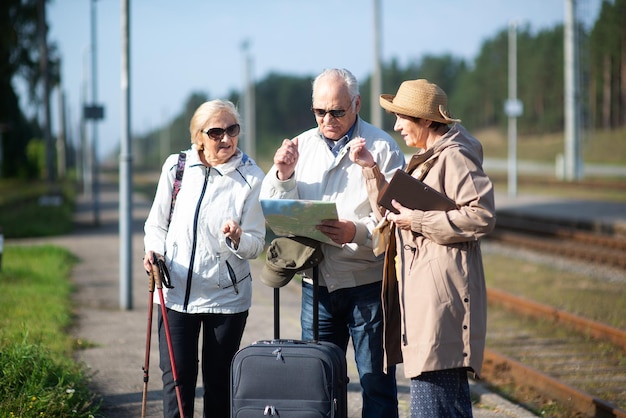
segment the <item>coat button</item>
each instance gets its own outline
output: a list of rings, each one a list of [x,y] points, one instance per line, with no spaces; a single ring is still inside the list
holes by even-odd
[[[464,298],[464,302],[467,302],[465,303],[469,302],[469,298]]]

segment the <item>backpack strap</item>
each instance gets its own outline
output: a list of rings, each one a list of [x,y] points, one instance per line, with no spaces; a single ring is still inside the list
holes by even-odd
[[[180,189],[184,172],[186,156],[186,152],[180,152],[178,157],[178,161],[176,171],[173,188],[170,212],[168,222],[171,222],[172,217],[177,196]]]

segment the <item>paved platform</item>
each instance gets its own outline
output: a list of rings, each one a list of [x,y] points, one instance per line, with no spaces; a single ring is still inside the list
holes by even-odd
[[[77,325],[71,332],[86,344],[86,348],[77,353],[78,360],[84,363],[92,375],[92,387],[102,398],[103,416],[111,418],[135,418],[141,415],[144,358],[146,342],[148,294],[147,277],[142,267],[143,247],[143,224],[149,209],[149,203],[138,195],[134,196],[132,231],[132,295],[133,305],[131,310],[120,309],[118,195],[117,185],[103,181],[99,191],[100,225],[94,226],[93,210],[89,196],[81,196],[77,206],[76,217],[77,229],[73,234],[46,240],[8,241],[6,245],[21,243],[32,244],[44,242],[64,246],[80,259],[71,276],[76,286],[75,303]],[[253,302],[242,344],[246,345],[256,340],[271,338],[273,334],[272,290],[255,279]],[[528,417],[534,415],[490,392],[478,383],[472,381],[471,388],[474,397],[480,400],[474,408],[474,417]],[[300,290],[295,281],[281,290],[281,337],[299,339]],[[156,330],[152,334],[147,417],[162,417],[160,372],[158,365]],[[349,378],[349,409],[351,417],[360,417],[361,401],[354,357],[350,352],[348,358]],[[408,417],[409,384],[399,367],[398,374],[400,417]],[[202,417],[200,386],[197,391],[195,417]],[[258,276],[262,261],[257,259],[252,263],[253,277]]]
[[[626,237],[626,202],[604,201],[577,199],[522,194],[512,197],[505,194],[496,194],[496,211],[500,213],[532,219],[546,220],[563,225],[620,236]]]

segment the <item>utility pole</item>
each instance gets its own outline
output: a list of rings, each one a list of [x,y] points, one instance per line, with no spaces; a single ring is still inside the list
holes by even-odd
[[[56,176],[54,160],[54,144],[52,139],[51,130],[50,92],[50,81],[47,36],[48,29],[46,19],[46,4],[45,0],[38,0],[38,7],[39,36],[40,58],[40,69],[43,81],[44,124],[43,122],[44,139],[46,152],[46,162],[47,178],[51,184],[56,180]]]
[[[99,227],[100,223],[99,181],[98,176],[99,168],[97,150],[98,152],[98,137],[97,122],[104,118],[104,107],[97,104],[97,66],[96,29],[96,0],[91,0],[91,79],[92,87],[90,104],[84,104],[83,111],[83,118],[85,121],[90,120],[92,129],[91,147],[84,149],[87,156],[88,165],[85,170],[89,169],[90,179],[90,191],[93,202],[94,224]]]
[[[371,104],[370,102],[371,123],[377,127],[382,128],[382,109],[379,103],[379,97],[381,93],[382,85],[381,62],[381,48],[380,44],[381,30],[381,0],[373,0],[373,6],[374,44],[374,70],[371,79]]]
[[[62,83],[59,83],[58,93],[59,107],[59,129],[56,143],[57,163],[57,169],[58,177],[62,179],[66,176],[67,163],[66,158],[67,131],[66,116],[65,95]]]
[[[162,111],[162,119],[163,127],[161,130],[159,137],[159,144],[161,161],[164,161],[171,152],[170,137],[170,124],[166,121],[168,121],[168,113],[164,108]]]
[[[97,125],[98,115],[92,115],[92,142],[91,155],[92,183],[94,224],[99,227],[100,223],[99,183],[98,174],[99,168],[97,151],[98,149],[98,134]],[[92,65],[91,69],[92,79],[92,109],[96,109],[97,97],[97,59],[96,36],[96,0],[91,0],[91,39]]]
[[[564,50],[565,54],[564,70],[565,76],[565,130],[565,169],[564,176],[566,180],[571,181],[582,179],[582,163],[580,137],[580,77],[578,51],[578,29],[576,13],[576,0],[565,0]]]
[[[80,114],[80,147],[81,153],[80,157],[81,163],[83,193],[88,197],[93,197],[92,187],[93,185],[92,178],[92,165],[90,147],[90,143],[88,139],[87,129],[88,89],[88,52],[90,52],[90,48],[86,46],[83,55],[83,77],[81,89],[81,99],[82,111]]]
[[[255,92],[252,66],[252,58],[249,52],[249,40],[243,41],[241,46],[244,57],[244,119],[245,123],[244,138],[244,149],[249,156],[254,159],[256,158],[256,132],[255,109]]]
[[[121,105],[121,139],[119,173],[120,188],[119,215],[120,247],[119,259],[120,273],[120,309],[129,310],[133,309],[132,284],[132,163],[132,154],[130,142],[130,83],[129,79],[130,69],[130,48],[129,41],[130,37],[129,0],[121,0],[121,94],[122,98]]]
[[[511,21],[509,25],[509,39],[508,76],[509,80],[508,85],[508,93],[509,97],[505,105],[505,111],[508,117],[508,195],[514,198],[517,194],[517,117],[521,116],[523,109],[523,105],[517,98],[517,41],[516,37],[517,29],[517,22]]]

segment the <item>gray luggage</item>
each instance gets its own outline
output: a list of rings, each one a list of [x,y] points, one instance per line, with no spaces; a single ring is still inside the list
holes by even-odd
[[[279,338],[279,288],[274,288],[274,339],[258,341],[238,351],[232,360],[231,375],[231,418],[273,417],[292,418],[317,417],[347,418],[347,386],[348,382],[346,360],[343,350],[333,343],[317,341],[318,329],[314,330],[315,341],[288,340]],[[319,268],[313,267],[314,292],[313,311],[314,324],[318,323],[318,311],[317,294],[319,286],[317,278]]]

